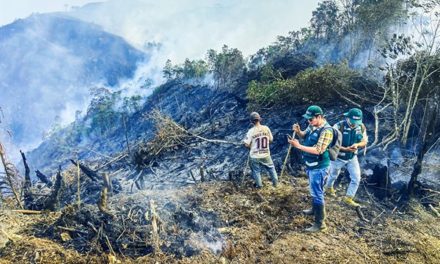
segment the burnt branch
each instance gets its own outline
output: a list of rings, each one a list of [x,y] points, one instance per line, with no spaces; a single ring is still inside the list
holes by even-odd
[[[91,169],[87,166],[83,164],[79,163],[79,166],[80,168],[86,176],[87,176],[93,181],[98,181],[99,177],[97,173],[93,170]],[[77,162],[76,162],[72,159],[69,160],[76,166],[78,166]]]
[[[37,177],[39,178],[41,182],[45,183],[49,188],[53,185],[51,181],[48,177],[38,170],[35,171]]]
[[[193,143],[202,141],[217,144],[226,144],[241,145],[241,143],[223,140],[213,139],[208,139],[200,136],[182,127],[169,117],[164,115],[158,110],[153,110],[148,118],[152,120],[156,127],[156,133],[154,138],[147,143],[139,147],[135,156],[135,162],[141,166],[146,166],[159,156],[165,153],[175,151],[183,147],[187,147]]]

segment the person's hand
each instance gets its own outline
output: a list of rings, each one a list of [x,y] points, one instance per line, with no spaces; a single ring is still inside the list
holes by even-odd
[[[299,141],[296,139],[290,138],[288,139],[289,145],[290,143],[293,147],[298,148],[300,145]]]
[[[299,134],[301,130],[299,125],[300,124],[296,123],[292,126],[292,130],[298,134]]]
[[[348,148],[349,151],[354,152],[358,149],[358,145],[356,143],[354,144],[349,147]]]

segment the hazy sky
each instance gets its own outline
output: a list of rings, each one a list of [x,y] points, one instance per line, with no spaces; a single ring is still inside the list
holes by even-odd
[[[102,2],[98,0],[0,0],[0,26],[11,23],[16,19],[21,18],[27,17],[33,13],[43,13],[61,11],[65,11],[69,10],[73,6],[81,6],[88,3],[93,2]]]
[[[278,35],[287,35],[289,31],[296,30],[308,26],[313,10],[317,7],[319,0],[0,0],[0,27],[15,21],[13,20],[26,18],[33,13],[68,12],[70,16],[101,26],[103,30],[120,36],[130,44],[149,55],[149,60],[139,64],[134,78],[120,81],[119,86],[111,89],[124,91],[123,96],[138,94],[146,96],[154,89],[142,89],[146,77],[155,85],[159,85],[163,80],[162,70],[167,59],[171,59],[173,63],[182,63],[185,58],[195,59],[204,58],[208,49],[220,50],[224,43],[232,48],[238,48],[246,56],[253,54],[259,49],[273,43]],[[47,85],[49,76],[56,78],[60,76],[75,79],[82,77],[74,76],[77,71],[63,67],[62,69],[45,67],[43,76],[39,70],[32,79],[33,83],[41,83],[35,87],[43,91],[47,100],[52,99],[51,95],[58,100],[61,91],[56,89],[64,85]],[[56,113],[50,112],[60,117],[60,124],[65,125],[73,121],[77,110],[81,110],[85,113],[88,101],[74,100],[64,101],[65,108]],[[44,55],[48,62],[53,61],[74,67],[80,58],[74,58],[66,64],[66,58],[56,60],[58,54],[50,54],[51,49],[46,49]],[[47,112],[51,109],[50,101],[41,102],[46,108],[31,111],[32,113]],[[40,140],[28,139],[28,146],[36,146]],[[46,33],[32,28],[32,33],[37,37]],[[88,84],[82,88],[85,92],[96,84]],[[31,122],[42,121],[37,115]],[[80,8],[89,3],[103,3]],[[12,47],[20,45],[19,37]],[[108,56],[112,56],[112,50],[108,50]],[[151,43],[161,43],[153,46],[151,50]],[[52,65],[47,62],[40,65]],[[52,123],[44,126],[50,128]]]

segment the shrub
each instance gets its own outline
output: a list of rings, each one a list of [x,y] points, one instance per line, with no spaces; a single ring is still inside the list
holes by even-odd
[[[363,80],[358,72],[352,70],[345,64],[329,64],[318,69],[310,68],[298,73],[295,77],[288,79],[283,79],[280,74],[276,75],[271,67],[263,69],[262,74],[261,81],[251,81],[248,86],[247,93],[247,97],[249,101],[249,107],[255,109],[269,108],[274,106],[281,107],[294,104],[314,103],[318,102],[322,104],[333,102],[336,100],[354,101],[358,102],[362,100],[363,95],[362,91],[357,90],[353,87],[358,87],[357,83]],[[267,76],[273,76],[268,78]]]

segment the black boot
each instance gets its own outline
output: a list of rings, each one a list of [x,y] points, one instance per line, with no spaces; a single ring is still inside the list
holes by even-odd
[[[326,214],[325,209],[325,205],[322,205],[314,204],[314,209],[315,221],[313,225],[305,230],[307,232],[322,232],[327,230],[327,227],[325,223]]]

